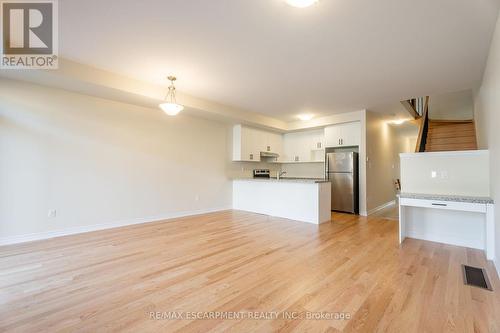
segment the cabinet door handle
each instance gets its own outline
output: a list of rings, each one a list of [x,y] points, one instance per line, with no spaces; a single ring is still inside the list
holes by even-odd
[[[432,203],[431,205],[435,206],[439,206],[446,207],[447,205],[448,204],[440,203]]]

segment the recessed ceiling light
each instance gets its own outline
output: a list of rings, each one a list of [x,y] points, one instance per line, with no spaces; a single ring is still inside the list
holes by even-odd
[[[311,120],[313,117],[313,115],[311,114],[301,114],[297,116],[300,120],[305,121]]]
[[[294,7],[301,8],[309,7],[310,6],[317,2],[319,0],[285,0],[287,4],[288,4]]]

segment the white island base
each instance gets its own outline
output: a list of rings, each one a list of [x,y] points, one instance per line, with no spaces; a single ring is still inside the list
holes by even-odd
[[[315,180],[273,179],[242,179],[233,181],[233,209],[247,211],[300,221],[309,223],[318,224],[331,220],[331,183],[329,182]]]

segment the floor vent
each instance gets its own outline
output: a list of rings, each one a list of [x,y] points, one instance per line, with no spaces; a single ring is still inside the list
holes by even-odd
[[[465,265],[462,265],[464,277],[464,283],[467,285],[473,286],[485,289],[492,291],[492,290],[486,271],[483,269]]]

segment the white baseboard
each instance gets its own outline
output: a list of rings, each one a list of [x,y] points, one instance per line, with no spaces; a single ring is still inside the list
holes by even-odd
[[[385,203],[368,211],[368,215],[371,215],[379,211],[394,205],[396,204],[396,200],[392,200],[392,201]]]
[[[498,276],[500,277],[500,260],[499,258],[495,258],[493,261],[495,269],[496,269],[497,275]]]
[[[226,207],[222,207],[210,209],[199,210],[178,212],[161,215],[142,218],[136,218],[108,223],[90,225],[86,226],[73,227],[64,229],[19,235],[3,237],[0,237],[0,246],[4,245],[8,245],[53,238],[101,230],[133,225],[155,222],[159,221],[203,214],[227,210],[232,210],[231,206]]]

